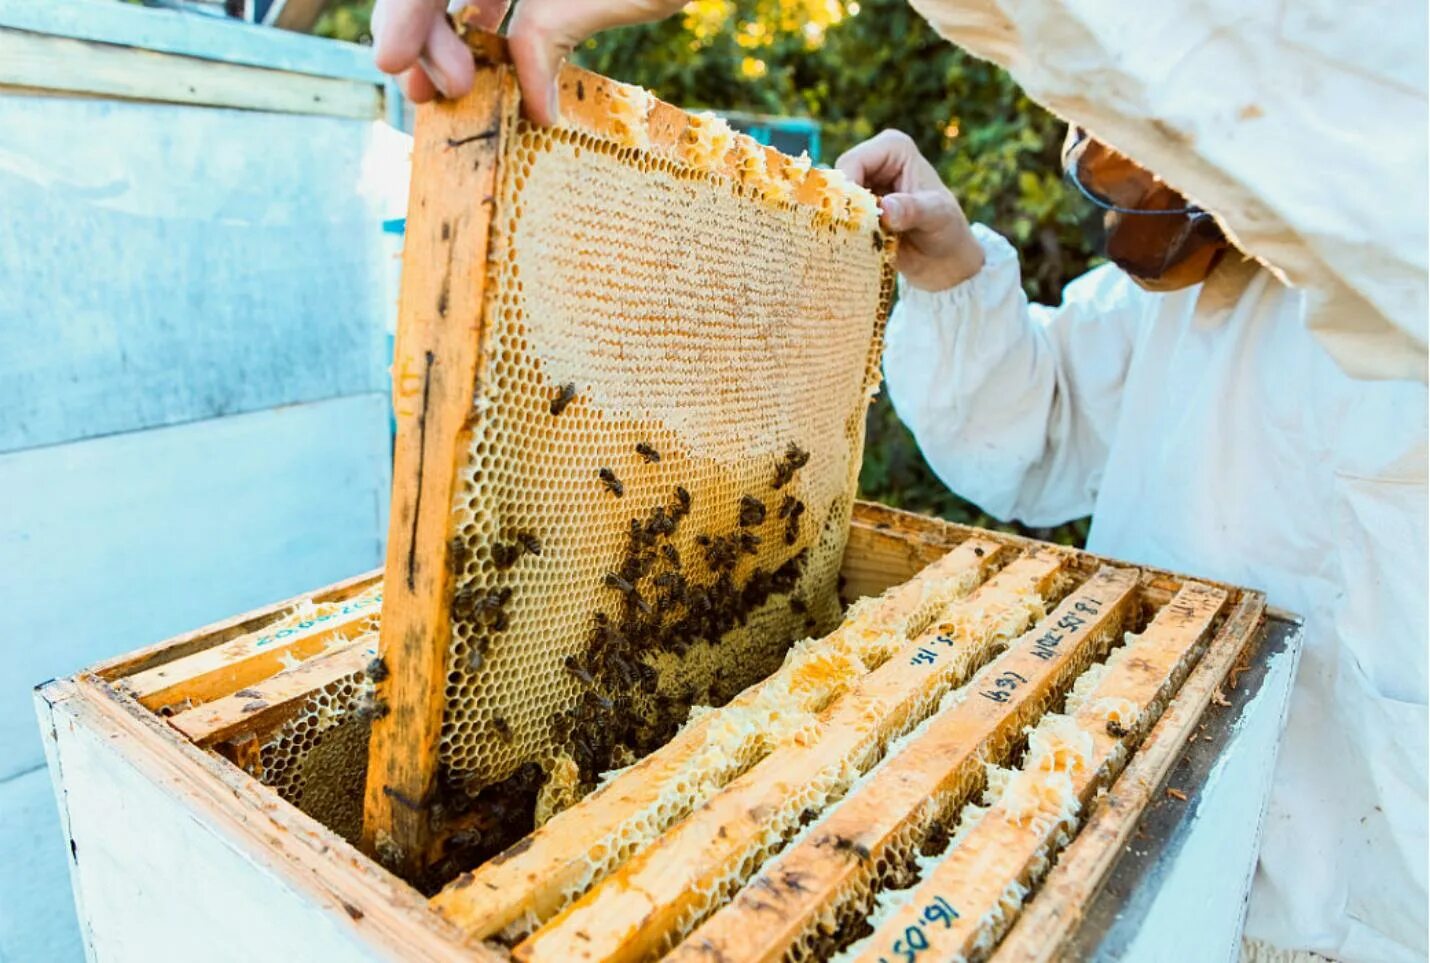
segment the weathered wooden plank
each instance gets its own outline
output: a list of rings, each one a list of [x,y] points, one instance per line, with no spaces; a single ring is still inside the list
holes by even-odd
[[[150,709],[182,705],[199,706],[271,678],[296,661],[307,660],[344,641],[350,641],[373,626],[381,607],[380,591],[373,591],[347,601],[317,607],[310,613],[294,613],[282,627],[265,629],[125,678],[118,685]]]
[[[298,595],[237,616],[227,618],[91,666],[86,672],[104,680],[113,682],[216,646],[240,636],[253,634],[267,626],[272,626],[291,615],[307,604],[344,601],[373,589],[380,589],[381,571],[375,570],[345,579],[319,590]]]
[[[248,735],[260,735],[272,731],[292,717],[312,695],[332,683],[365,670],[377,655],[375,634],[367,634],[334,646],[328,651],[242,690],[172,716],[168,722],[198,745],[206,746]]]
[[[414,872],[421,868],[431,832],[427,803],[435,788],[451,626],[449,611],[452,577],[448,528],[456,478],[458,447],[471,431],[468,420],[480,354],[478,334],[482,320],[492,203],[503,132],[514,119],[516,91],[510,73],[479,67],[474,93],[458,101],[433,104],[419,115],[412,166],[410,209],[423,215],[410,220],[405,242],[399,330],[394,365],[394,408],[406,426],[397,432],[380,651],[393,674],[378,687],[378,695],[393,711],[373,723],[365,805],[364,844],[391,866]]]
[[[370,83],[205,60],[0,28],[0,87],[28,88],[143,100],[302,114],[318,114],[374,120],[383,114],[382,88]]]
[[[87,933],[99,958],[126,962],[153,958],[155,920],[165,920],[164,951],[203,959],[251,960],[252,944],[266,933],[282,933],[284,954],[295,959],[497,961],[502,957],[480,945],[462,946],[459,935],[428,910],[420,895],[367,860],[347,842],[289,805],[276,803],[272,793],[230,763],[188,742],[158,717],[86,680],[61,680],[37,689],[35,704],[66,790],[59,795],[74,854],[71,869]],[[116,885],[115,866],[138,875],[144,885]],[[253,920],[263,920],[263,932],[254,936]]]
[[[975,536],[854,614],[810,650],[809,657],[790,658],[772,677],[745,691],[726,707],[712,711],[683,728],[675,738],[587,798],[541,826],[522,842],[519,850],[490,861],[454,881],[431,901],[437,910],[474,937],[488,937],[524,920],[537,925],[556,913],[573,892],[583,891],[738,775],[762,752],[766,729],[761,720],[817,711],[854,681],[832,670],[849,667],[854,673],[907,631],[920,632],[934,611],[972,592],[997,559],[998,544]],[[741,731],[734,739],[725,737],[732,729]]]
[[[112,44],[204,59],[382,84],[384,77],[373,64],[370,47],[273,31],[227,19],[198,16],[177,11],[114,3],[110,0],[66,0],[62,3],[40,2],[14,2],[0,5],[0,27]]]
[[[7,586],[4,629],[0,639],[7,670],[0,682],[0,779],[41,764],[39,737],[24,708],[31,685],[200,624],[291,595],[300,586],[320,585],[376,565],[381,558],[388,482],[388,400],[374,394],[0,455],[0,585]]]
[[[1098,890],[1131,836],[1146,805],[1171,768],[1196,723],[1254,639],[1265,614],[1265,597],[1257,593],[1245,592],[1229,614],[1203,657],[1182,685],[1174,702],[1169,706],[1046,879],[1000,947],[1000,960],[1009,963],[1045,963],[1055,958],[1059,947],[1076,929],[1092,895]]]
[[[886,526],[882,527],[857,519],[852,520],[841,573],[843,580],[842,595],[849,600],[878,595],[889,587],[905,581],[948,550],[957,540],[952,537],[948,543],[908,539]]]
[[[983,763],[1005,758],[1027,723],[1037,718],[1089,661],[1105,650],[1127,622],[1136,601],[1137,572],[1104,568],[1066,598],[1057,608],[969,681],[954,704],[942,710],[832,811],[819,820],[803,838],[772,861],[730,904],[694,933],[672,954],[676,960],[777,960],[823,920],[848,912],[858,893],[866,892],[873,869],[903,840],[921,833],[945,811],[965,799],[982,773]]]
[[[900,907],[884,918],[852,958],[867,963],[927,952],[934,958],[969,958],[993,945],[1019,914],[1021,900],[1009,896],[1010,888],[1034,884],[1058,847],[1058,837],[1074,828],[1078,813],[1089,804],[1095,791],[1115,775],[1138,736],[1154,722],[1162,704],[1186,674],[1228,597],[1222,590],[1189,583],[1163,608],[1144,632],[1089,677],[1094,684],[1071,714],[1043,721],[1031,736],[1029,753],[1000,796],[906,895],[899,894]]]
[[[965,601],[955,602],[937,616],[931,626],[838,699],[819,717],[818,726],[776,750],[514,950],[517,960],[634,960],[647,958],[677,939],[734,888],[795,830],[808,809],[819,812],[875,760],[882,745],[931,710],[949,687],[958,684],[1044,612],[1036,587],[1046,587],[1058,573],[1058,559],[1044,556],[1006,568]],[[1076,594],[1084,605],[1116,611],[1118,600],[1130,592],[1134,579],[1121,573],[1091,582]],[[1054,669],[1016,647],[991,665],[1017,666],[1033,681],[1028,692],[1045,689]],[[1053,666],[1066,661],[1083,640],[1078,637],[1053,653]]]
[[[386,328],[391,304],[381,232],[384,197],[404,189],[406,147],[368,123],[346,119],[70,97],[43,98],[0,91],[0,124],[7,161],[0,169],[6,216],[0,220],[0,263],[5,264],[6,296],[0,300],[0,451],[28,448],[354,395],[388,393]],[[56,144],[103,143],[103,154],[56,151]]]

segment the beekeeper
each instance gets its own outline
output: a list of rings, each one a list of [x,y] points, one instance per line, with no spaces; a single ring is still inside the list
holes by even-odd
[[[1254,959],[1424,960],[1427,950],[1427,783],[1426,6],[1409,2],[1181,4],[1129,17],[1118,3],[912,0],[946,38],[1009,69],[1030,96],[1075,124],[1064,152],[1071,180],[1105,212],[1111,262],[1070,283],[1057,309],[1026,302],[1014,249],[990,228],[971,224],[908,137],[887,132],[849,151],[838,166],[883,196],[885,226],[901,235],[902,296],[888,329],[885,368],[892,400],[934,469],[951,488],[997,517],[1047,526],[1092,513],[1089,550],[1266,589],[1271,602],[1306,617],[1305,647],[1278,762],[1246,931]],[[683,5],[671,0],[522,0],[509,31],[528,113],[542,123],[555,118],[554,75],[562,55],[598,29],[670,15]],[[466,91],[472,65],[429,2],[380,0],[375,33],[379,66],[402,73],[415,99]],[[478,4],[494,26],[507,4]]]

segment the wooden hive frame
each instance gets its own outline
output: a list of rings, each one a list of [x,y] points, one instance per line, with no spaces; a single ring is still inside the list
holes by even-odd
[[[398,419],[380,653],[390,675],[378,685],[380,712],[374,720],[364,819],[363,847],[411,880],[420,877],[435,862],[445,840],[468,828],[462,817],[435,816],[442,808],[442,743],[451,687],[454,601],[461,555],[451,506],[461,485],[460,471],[472,441],[482,430],[484,375],[495,355],[491,297],[496,226],[512,213],[496,209],[510,142],[517,140],[517,89],[503,40],[472,30],[466,37],[476,56],[477,78],[471,95],[421,114],[415,144],[394,377],[394,406]],[[622,109],[634,94],[622,84],[568,65],[557,80],[564,126],[652,152],[680,156],[696,121],[680,109],[652,98],[636,132]],[[742,145],[722,153],[714,169],[733,184],[758,184],[741,165],[750,162],[783,186],[788,203],[818,210],[833,234],[829,213],[843,181],[834,175],[800,166],[798,176],[788,173],[782,154],[743,138]],[[858,346],[871,373],[876,371],[882,319],[892,295],[892,272],[886,257],[882,265],[882,298],[871,342]],[[886,251],[890,243],[873,223],[855,229],[841,223],[841,230],[855,231],[860,250]],[[851,473],[843,505],[853,498]]]
[[[324,827],[286,803],[232,762],[245,762],[235,748],[263,735],[302,692],[301,670],[309,671],[311,685],[364,664],[352,645],[340,645],[247,686],[271,700],[239,696],[236,688],[166,717],[135,699],[126,681],[206,652],[212,657],[235,641],[264,631],[308,601],[345,601],[378,587],[375,573],[302,599],[272,607],[116,660],[64,683],[65,695],[78,698],[153,759],[160,772],[187,772],[203,786],[201,804],[217,818],[249,827],[270,850],[279,841],[282,872],[318,888],[335,913],[394,956],[419,952],[432,958],[500,958],[500,953],[484,948],[481,937],[499,931],[512,916],[479,919],[463,913],[460,892],[450,888],[430,902]],[[1214,583],[1193,583],[1172,573],[1128,567],[1091,555],[861,504],[856,509],[843,570],[849,596],[867,597],[904,581],[963,545],[963,560],[993,548],[996,561],[979,569],[979,585],[1027,559],[1052,558],[1068,579],[1060,591],[1071,591],[1055,616],[1071,611],[1101,579],[1115,586],[1114,607],[1130,626],[1151,622],[1183,593],[1207,593],[1218,598],[1215,618],[1197,630],[1205,649],[1137,748],[998,947],[997,960],[1050,960],[1070,937],[1146,806],[1211,701],[1249,656],[1265,609],[1261,594]],[[554,937],[574,933],[569,910],[536,933],[563,954],[572,947]],[[539,941],[517,946],[518,958],[549,958]],[[276,708],[234,713],[235,699],[268,702]],[[734,914],[753,891],[747,888],[721,912]],[[680,951],[699,957],[701,929]],[[995,659],[973,683],[1012,664]],[[520,847],[503,861],[522,866],[521,855],[538,847]],[[760,953],[737,950],[730,959],[763,958]],[[995,715],[990,721],[1005,728],[1017,723]],[[1016,642],[1003,660],[1023,652]],[[622,958],[625,949],[616,949],[605,958]],[[863,792],[878,783],[865,780]],[[707,925],[720,925],[719,913]]]

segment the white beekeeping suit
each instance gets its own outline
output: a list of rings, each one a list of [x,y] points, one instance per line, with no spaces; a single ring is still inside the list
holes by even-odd
[[[1218,218],[1249,261],[1231,253],[1206,283],[1169,295],[1144,292],[1116,267],[1099,268],[1071,284],[1057,310],[1026,303],[1013,250],[993,232],[977,228],[987,261],[978,275],[945,293],[906,290],[889,327],[885,364],[891,398],[934,469],[955,490],[994,514],[1042,526],[1093,512],[1091,550],[1265,589],[1271,601],[1306,617],[1306,644],[1280,754],[1247,926],[1248,937],[1355,962],[1426,958],[1427,749],[1426,80],[1424,4],[1243,1],[1130,7],[1124,3],[913,0],[948,39],[1009,67],[1031,96],[1153,171]]]

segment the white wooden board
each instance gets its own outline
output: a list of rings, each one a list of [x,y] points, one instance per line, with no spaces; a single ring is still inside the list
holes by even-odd
[[[381,224],[405,198],[405,145],[371,122],[171,105],[0,94],[0,264],[4,264],[4,294],[0,298],[0,452],[386,389],[386,322],[392,297]]]
[[[105,963],[152,963],[156,960],[201,960],[207,963],[252,963],[256,960],[353,961],[379,958],[342,914],[320,904],[266,864],[263,854],[242,849],[222,828],[200,817],[180,790],[125,758],[111,733],[76,722],[63,700],[52,706],[41,692],[36,699],[41,718],[52,721],[52,769],[63,776],[64,827],[74,846],[72,872],[87,957]]]
[[[5,0],[0,5],[0,26],[33,32],[96,41],[204,59],[383,84],[384,78],[372,63],[371,48],[286,32],[282,33],[239,22],[104,0]]]
[[[34,684],[207,623],[376,567],[381,563],[390,475],[388,397],[375,393],[0,456],[0,582],[7,602],[0,612],[0,655],[7,667],[0,679],[0,780],[42,763],[27,693]]]
[[[383,114],[382,89],[374,84],[149,52],[137,57],[129,47],[36,34],[0,28],[0,86],[157,101],[223,106],[277,112],[330,115],[371,120]]]

